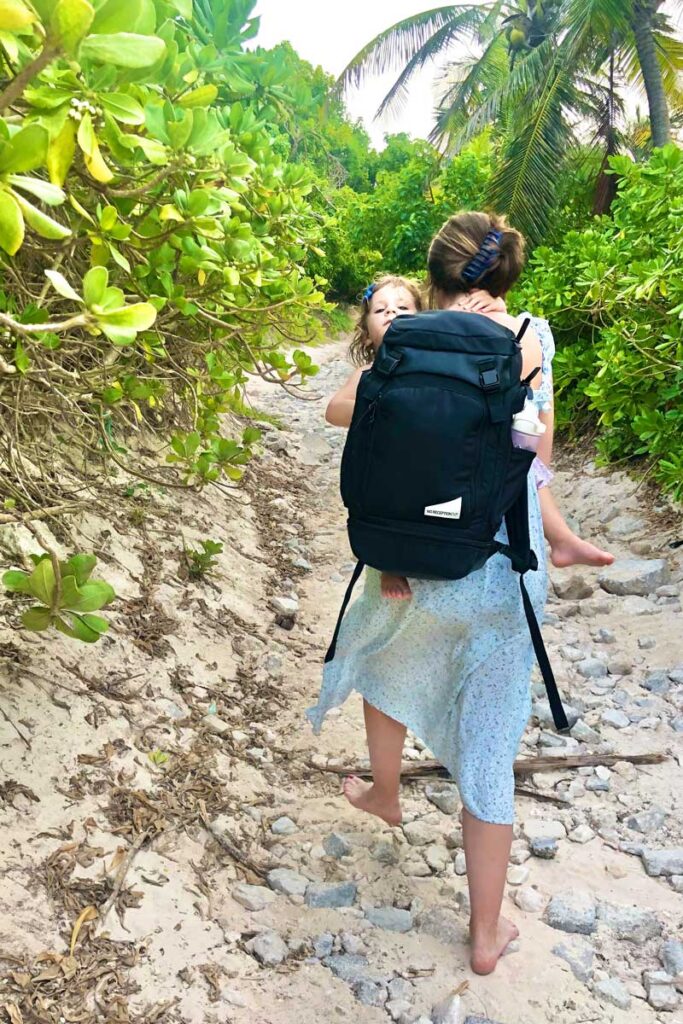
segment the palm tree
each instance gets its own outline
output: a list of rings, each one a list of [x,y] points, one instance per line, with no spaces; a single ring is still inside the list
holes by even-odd
[[[454,154],[490,124],[500,154],[489,195],[491,204],[506,213],[535,242],[546,232],[556,196],[556,179],[567,157],[591,123],[595,129],[593,142],[607,156],[619,147],[617,124],[621,109],[620,84],[645,82],[653,130],[660,145],[669,137],[666,95],[683,63],[683,48],[658,10],[663,0],[491,0],[435,8],[394,24],[368,43],[353,59],[339,78],[339,87],[361,83],[367,74],[399,65],[401,71],[376,114],[401,105],[412,78],[429,60],[446,56],[456,42],[477,43],[478,55],[447,63],[432,141]],[[610,190],[600,181],[598,208],[608,206]]]

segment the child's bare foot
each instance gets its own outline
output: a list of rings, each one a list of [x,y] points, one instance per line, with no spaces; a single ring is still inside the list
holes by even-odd
[[[566,567],[577,564],[584,564],[594,566],[603,566],[612,564],[615,560],[613,555],[580,538],[573,533],[569,534],[551,545],[551,562],[556,567]]]
[[[518,937],[519,931],[516,925],[505,917],[501,916],[498,921],[497,932],[495,938],[472,939],[470,962],[473,971],[478,974],[490,974],[495,968],[499,958],[504,954],[509,943]]]
[[[386,573],[381,573],[381,593],[383,597],[395,599],[405,599],[410,597],[412,593],[410,586],[406,578]]]
[[[377,816],[393,827],[401,823],[402,814],[398,797],[390,801],[374,792],[374,784],[367,783],[352,774],[344,778],[342,785],[343,792],[348,801],[356,808]]]

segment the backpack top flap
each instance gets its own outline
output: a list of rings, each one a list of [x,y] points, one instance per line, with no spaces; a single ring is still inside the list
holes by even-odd
[[[522,366],[521,346],[512,330],[480,314],[443,310],[400,315],[389,326],[374,362],[373,370],[382,376],[394,374],[429,373],[459,378],[479,388],[482,384],[480,375],[483,367],[496,372],[500,387],[505,389],[519,382]]]

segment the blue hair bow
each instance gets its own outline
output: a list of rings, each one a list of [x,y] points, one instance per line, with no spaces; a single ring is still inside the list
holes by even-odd
[[[462,279],[468,283],[476,281],[493,262],[499,252],[499,243],[502,236],[502,232],[497,230],[491,230],[487,234],[479,250],[473,259],[469,261],[461,273]]]
[[[375,288],[375,284],[370,284],[365,290],[362,297],[364,301],[369,302],[374,292]]]

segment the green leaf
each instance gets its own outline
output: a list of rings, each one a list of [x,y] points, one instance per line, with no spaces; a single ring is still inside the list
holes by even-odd
[[[96,556],[87,554],[76,554],[60,565],[62,576],[72,575],[76,579],[76,583],[80,586],[88,580],[97,562]]]
[[[36,169],[44,164],[46,159],[49,136],[46,128],[41,125],[35,123],[22,128],[12,136],[10,144],[0,155],[0,173],[16,172],[24,172]]]
[[[89,308],[101,303],[104,297],[108,282],[108,270],[104,267],[98,266],[90,269],[83,278],[83,292],[85,305]]]
[[[93,25],[93,32],[99,34],[106,34],[117,33],[136,29],[143,10],[142,0],[105,0],[98,8]]]
[[[167,47],[163,40],[156,36],[146,36],[125,32],[109,35],[90,35],[82,43],[80,53],[82,58],[87,58],[107,64],[135,69],[149,67],[162,58]]]
[[[11,174],[8,179],[9,183],[15,188],[18,188],[35,196],[48,205],[53,206],[61,205],[66,200],[66,195],[62,189],[56,185],[37,178],[26,177],[18,174]]]
[[[79,586],[73,576],[65,576],[62,580],[61,608],[81,612],[88,612],[95,611],[112,602],[116,596],[115,592],[110,585],[102,581],[91,581]]]
[[[31,11],[19,0],[0,0],[0,30],[16,31],[25,28],[36,20],[35,14]]]
[[[27,593],[31,593],[30,582],[30,578],[28,573],[18,570],[9,570],[3,574],[2,579],[3,586],[10,592]]]
[[[0,247],[12,257],[22,245],[24,238],[24,222],[20,207],[14,197],[6,191],[0,190]]]
[[[75,54],[81,41],[87,34],[94,19],[94,9],[88,0],[57,0],[50,22],[50,34],[59,45],[70,55]]]
[[[72,232],[69,228],[42,212],[17,194],[15,197],[21,208],[26,222],[40,236],[49,240],[61,240],[71,236]]]
[[[81,617],[82,621],[91,629],[101,634],[106,633],[109,628],[109,622],[101,617],[88,614],[83,614]]]
[[[214,102],[218,95],[218,88],[214,85],[208,84],[199,87],[185,94],[177,101],[180,107],[187,108],[210,106]]]
[[[135,126],[144,124],[145,116],[143,108],[137,101],[123,93],[109,93],[101,95],[100,102],[102,107],[118,121],[124,124]]]
[[[17,369],[21,374],[25,374],[31,365],[31,361],[20,339],[16,341],[14,362]]]
[[[35,606],[22,613],[21,620],[26,628],[32,631],[43,631],[50,627],[52,615],[49,608],[45,607]]]
[[[98,323],[111,327],[128,329],[136,331],[148,330],[155,322],[157,315],[156,309],[149,303],[135,303],[109,312],[97,314]]]
[[[46,162],[50,180],[54,186],[60,186],[64,184],[68,172],[72,164],[76,145],[76,126],[72,119],[67,119],[59,134],[49,142]]]
[[[57,292],[64,297],[80,303],[84,301],[73,288],[62,274],[58,271],[48,269],[44,272]]]
[[[81,616],[74,614],[70,617],[71,625],[63,618],[58,617],[54,619],[54,624],[59,631],[72,638],[80,640],[87,643],[94,643],[100,638],[100,632],[90,627]]]
[[[192,0],[169,0],[172,6],[178,11],[180,15],[188,21],[191,21],[193,14],[193,5]]]
[[[45,558],[39,562],[30,577],[30,588],[32,593],[46,606],[51,607],[52,603],[55,585],[55,577],[51,559]]]

